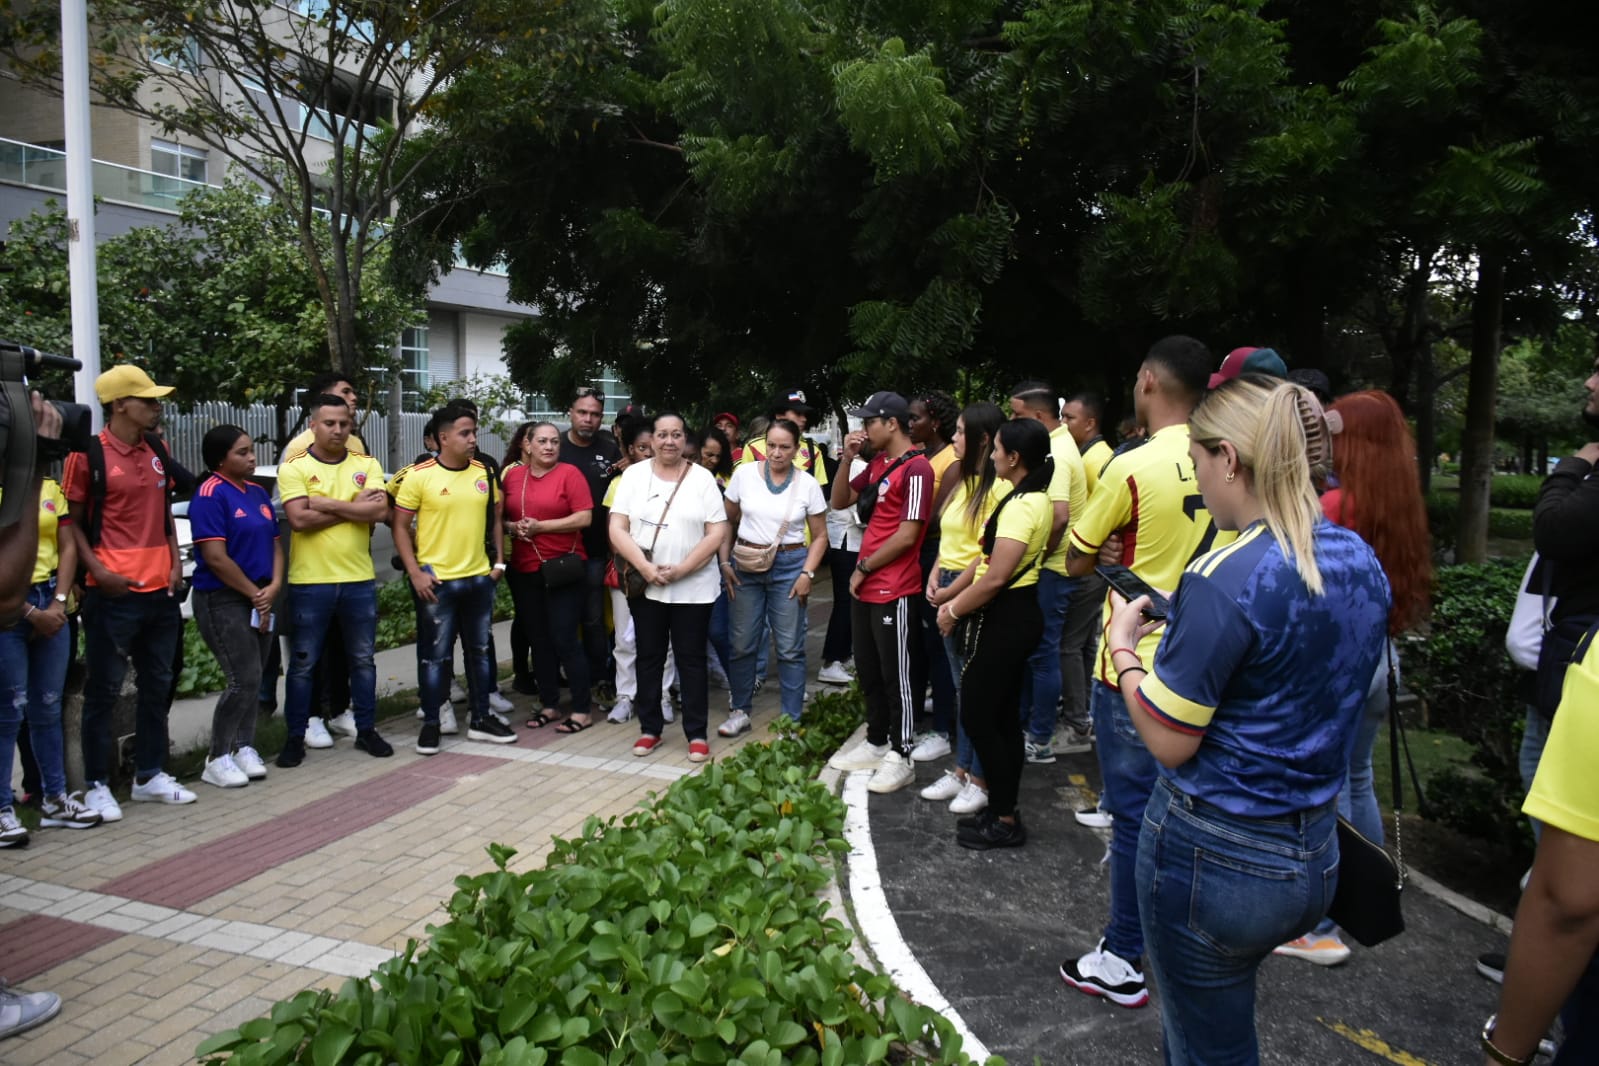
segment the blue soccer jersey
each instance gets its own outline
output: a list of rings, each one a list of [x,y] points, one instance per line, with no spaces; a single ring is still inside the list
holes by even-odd
[[[1269,531],[1257,522],[1230,545],[1196,559],[1181,577],[1170,618],[1150,672],[1138,689],[1139,703],[1163,725],[1203,737],[1195,756],[1179,767],[1160,771],[1182,791],[1244,817],[1272,817],[1313,808],[1334,800],[1344,781],[1357,721],[1385,646],[1390,589],[1375,554],[1357,534],[1321,519],[1314,531],[1316,557],[1325,593],[1314,597]]]
[[[193,586],[201,590],[215,590],[225,586],[206,564],[198,546],[205,541],[223,541],[228,555],[248,578],[258,584],[270,583],[274,566],[274,546],[278,536],[278,524],[267,490],[253,482],[237,483],[214,473],[201,484],[189,505],[189,518],[193,541],[196,546]]]

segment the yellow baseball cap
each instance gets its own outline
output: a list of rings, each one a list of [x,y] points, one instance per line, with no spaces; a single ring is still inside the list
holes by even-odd
[[[174,392],[174,387],[157,385],[142,368],[129,364],[115,366],[99,375],[95,383],[96,395],[102,404],[110,403],[117,399],[131,397],[157,399]]]

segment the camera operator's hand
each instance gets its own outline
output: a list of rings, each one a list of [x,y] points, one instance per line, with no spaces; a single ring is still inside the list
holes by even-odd
[[[47,608],[36,609],[28,613],[27,620],[32,626],[36,634],[42,638],[49,638],[58,633],[67,620],[64,605],[53,599]]]
[[[53,439],[59,439],[62,427],[62,419],[60,413],[53,404],[44,399],[40,392],[36,390],[31,393],[31,407],[37,436]]]

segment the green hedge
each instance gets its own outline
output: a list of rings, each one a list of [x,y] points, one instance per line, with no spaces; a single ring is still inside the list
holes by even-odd
[[[1490,502],[1492,507],[1530,510],[1534,508],[1544,479],[1537,475],[1506,475],[1493,477],[1490,484]]]
[[[591,818],[576,839],[558,840],[545,868],[520,874],[506,869],[514,850],[491,844],[492,872],[458,878],[446,921],[366,980],[349,980],[338,993],[308,990],[273,1007],[270,1014],[204,1041],[196,1053],[211,1062],[447,1066],[601,1066],[718,1063],[762,1064],[969,1063],[948,1020],[899,996],[888,977],[859,967],[849,952],[850,932],[828,913],[819,893],[831,879],[834,856],[844,851],[842,802],[813,778],[825,758],[861,719],[860,698],[854,694],[819,696],[794,736],[752,745],[677,782],[650,807],[604,822]]]
[[[1459,493],[1452,489],[1436,489],[1427,494],[1426,503],[1430,531],[1436,548],[1453,547],[1457,535],[1459,515]],[[1530,540],[1533,535],[1533,510],[1494,505],[1489,510],[1489,535],[1501,538]]]

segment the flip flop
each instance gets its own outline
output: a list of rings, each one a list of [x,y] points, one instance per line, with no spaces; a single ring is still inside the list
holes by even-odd
[[[592,720],[588,722],[581,722],[569,717],[555,728],[555,732],[562,735],[573,735],[591,728],[593,724]]]
[[[531,716],[526,724],[527,728],[535,729],[542,728],[554,722],[562,720],[558,715],[553,715],[542,711]]]

